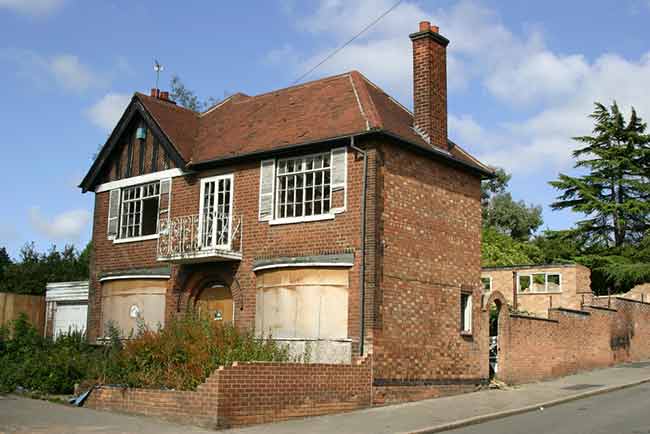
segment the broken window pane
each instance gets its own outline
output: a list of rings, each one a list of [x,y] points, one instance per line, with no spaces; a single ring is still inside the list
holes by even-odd
[[[519,291],[522,292],[528,292],[530,289],[532,283],[531,280],[531,276],[529,275],[520,275],[519,278]]]
[[[561,290],[560,285],[560,274],[548,274],[547,277],[547,290],[550,292],[555,291],[559,291]]]
[[[532,287],[532,291],[537,292],[545,292],[546,290],[546,275],[543,273],[535,273],[537,274],[533,274],[532,278],[533,282]]]

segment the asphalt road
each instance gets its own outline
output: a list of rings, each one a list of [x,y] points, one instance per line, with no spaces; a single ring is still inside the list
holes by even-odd
[[[447,434],[552,434],[650,434],[650,383],[638,386],[571,402],[545,409],[445,432]]]

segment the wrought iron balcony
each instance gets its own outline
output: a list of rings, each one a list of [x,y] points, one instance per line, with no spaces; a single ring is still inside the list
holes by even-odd
[[[228,214],[214,212],[210,213],[182,216],[169,219],[164,218],[160,220],[157,253],[158,260],[179,263],[185,263],[218,261],[241,260],[242,256],[242,216],[235,216]]]

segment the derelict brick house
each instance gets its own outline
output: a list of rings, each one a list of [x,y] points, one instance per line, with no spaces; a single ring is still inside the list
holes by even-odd
[[[88,330],[91,341],[104,336],[109,320],[127,334],[140,320],[154,327],[192,309],[216,321],[226,321],[290,343],[297,353],[305,350],[306,342],[315,361],[347,363],[360,355],[372,354],[374,384],[384,388],[388,400],[406,385],[419,387],[474,384],[488,377],[486,332],[480,320],[480,181],[492,172],[447,138],[446,46],[449,41],[425,21],[410,37],[413,43],[414,113],[410,112],[358,72],[354,71],[255,96],[238,93],[200,114],[170,102],[168,93],[153,89],[150,95],[136,94],[81,184],[82,190],[96,192],[93,232],[94,254],[91,267]]]

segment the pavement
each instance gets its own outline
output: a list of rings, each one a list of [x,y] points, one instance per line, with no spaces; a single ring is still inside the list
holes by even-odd
[[[310,433],[319,434],[368,433],[430,433],[459,428],[465,429],[473,425],[510,416],[521,417],[534,412],[548,411],[551,407],[562,406],[567,402],[622,390],[650,382],[650,362],[640,362],[577,374],[554,380],[529,384],[502,390],[486,390],[460,395],[389,406],[378,407],[345,413],[294,420],[223,431],[225,433],[275,434]],[[116,433],[214,433],[208,430],[164,422],[158,419],[98,411],[19,397],[11,395],[0,397],[0,433]],[[648,400],[646,396],[643,400],[647,404]]]

